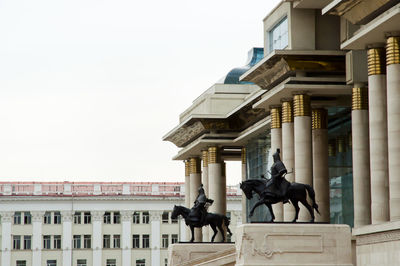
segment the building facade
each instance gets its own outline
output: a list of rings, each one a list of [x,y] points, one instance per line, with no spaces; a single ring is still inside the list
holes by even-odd
[[[371,1],[367,0],[289,0],[280,2],[264,19],[264,38],[263,57],[245,70],[235,82],[217,83],[207,90],[180,116],[179,125],[164,136],[164,140],[173,142],[181,149],[173,159],[199,162],[202,157],[204,170],[196,171],[197,175],[186,174],[186,185],[207,179],[209,194],[215,194],[225,181],[224,170],[224,160],[242,160],[242,179],[257,178],[266,173],[271,164],[271,155],[278,147],[281,151],[282,160],[291,174],[285,175],[288,180],[312,185],[316,193],[316,198],[321,214],[316,216],[316,221],[337,224],[347,224],[352,227],[354,265],[396,265],[400,260],[400,255],[396,251],[400,246],[400,182],[398,177],[400,162],[400,44],[400,4],[398,0]],[[248,218],[248,208],[255,203],[243,198],[243,222],[265,221],[271,218],[266,207],[260,207],[252,218]],[[273,209],[277,221],[292,221],[294,214],[294,208],[288,204],[283,205],[276,204]],[[299,221],[306,221],[310,219],[306,210],[301,206]],[[225,206],[224,195],[220,195],[217,201]]]
[[[185,187],[183,183],[119,183],[55,182],[46,183],[28,182],[0,182],[0,208],[1,222],[0,227],[1,239],[0,266],[121,266],[168,265],[168,246],[179,241],[185,241],[187,232],[184,220],[171,218],[171,212],[174,205],[183,205],[185,195]],[[241,222],[241,196],[237,194],[237,187],[227,187],[228,203],[228,214],[232,220],[230,228],[234,230],[237,224]],[[235,241],[233,236],[229,241]]]

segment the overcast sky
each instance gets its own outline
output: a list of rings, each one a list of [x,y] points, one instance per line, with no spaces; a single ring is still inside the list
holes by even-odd
[[[0,181],[30,180],[42,181],[184,181],[184,164],[171,159],[179,150],[173,143],[161,141],[162,136],[178,124],[178,115],[188,107],[195,98],[235,66],[244,66],[250,47],[263,47],[263,29],[262,20],[279,1],[265,0],[242,1],[236,0],[205,0],[199,1],[181,0],[0,0]],[[241,177],[238,163],[230,163],[227,172],[229,185],[237,183]]]

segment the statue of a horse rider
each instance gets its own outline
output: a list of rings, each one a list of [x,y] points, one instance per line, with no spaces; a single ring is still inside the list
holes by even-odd
[[[201,184],[198,190],[199,193],[194,203],[194,207],[191,210],[190,215],[189,213],[189,218],[194,221],[198,220],[200,224],[204,224],[205,218],[207,214],[207,210],[206,205],[208,202],[210,205],[214,202],[212,199],[208,199],[205,194],[204,187],[203,189],[203,184]]]
[[[273,158],[274,162],[270,170],[271,177],[268,181],[267,180],[265,193],[269,195],[283,200],[284,204],[288,202],[287,193],[288,187],[289,189],[290,183],[283,177],[288,173],[285,166],[281,160],[280,157],[280,149],[276,149],[278,150],[273,154]],[[265,178],[263,175],[261,177]]]

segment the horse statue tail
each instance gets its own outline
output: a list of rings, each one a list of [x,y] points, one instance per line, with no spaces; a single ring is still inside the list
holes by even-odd
[[[230,221],[228,217],[224,216],[223,215],[224,223],[225,227],[226,227],[227,231],[231,236],[232,234],[232,233],[229,228]]]
[[[318,209],[318,206],[315,200],[315,192],[313,188],[309,185],[308,184],[304,184],[306,189],[308,193],[308,194],[312,200],[313,204],[312,202],[312,207],[316,210],[319,215],[320,213]]]

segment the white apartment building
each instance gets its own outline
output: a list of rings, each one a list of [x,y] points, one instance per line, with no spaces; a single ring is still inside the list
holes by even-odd
[[[184,221],[171,219],[171,212],[174,205],[184,205],[184,183],[152,183],[146,182],[124,183],[102,182],[95,183],[81,182],[0,182],[0,213],[1,217],[0,230],[0,266],[122,266],[167,265],[168,261],[167,249],[170,244],[187,239],[187,229]],[[227,186],[227,215],[231,217],[231,229],[234,233],[236,225],[241,224],[241,190],[236,186]],[[228,241],[234,241],[234,236]]]

